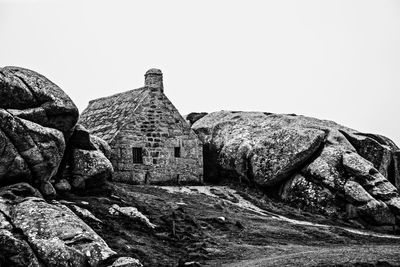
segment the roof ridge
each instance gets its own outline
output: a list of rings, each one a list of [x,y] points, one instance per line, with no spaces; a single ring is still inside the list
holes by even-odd
[[[145,86],[137,88],[129,90],[122,92],[107,96],[103,97],[102,97],[95,99],[89,101],[89,105],[96,102],[109,99],[120,96],[120,95],[127,94],[131,93],[132,91],[136,91],[148,89],[150,87],[146,86]]]
[[[148,97],[147,90],[143,90],[140,94],[139,98],[141,98],[137,103],[137,104],[133,110],[131,111],[130,116],[130,117],[134,114],[135,114],[138,109],[146,98]],[[129,120],[121,124],[121,126],[119,126],[117,130],[114,134],[110,139],[109,143],[111,143],[116,136],[118,135],[122,128],[126,126],[128,124],[132,122],[133,121]],[[143,89],[147,89],[144,87],[140,88]],[[133,90],[128,91],[129,92]],[[135,90],[137,90],[136,88]]]

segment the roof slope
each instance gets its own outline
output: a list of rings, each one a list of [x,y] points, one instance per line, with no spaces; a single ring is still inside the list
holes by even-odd
[[[82,113],[80,117],[79,122],[92,132],[91,133],[100,137],[109,143],[115,137],[123,125],[130,121],[130,118],[135,112],[140,105],[149,94],[150,88],[148,87],[142,87],[137,89],[131,90],[110,96],[97,99],[90,101],[88,106]]]

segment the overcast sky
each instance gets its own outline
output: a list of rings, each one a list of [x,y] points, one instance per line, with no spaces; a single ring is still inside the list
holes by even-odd
[[[145,70],[155,67],[163,70],[165,92],[183,115],[193,111],[242,110],[267,111],[277,113],[294,113],[332,120],[358,130],[386,135],[400,145],[400,13],[400,1],[365,0],[355,1],[215,1],[170,1],[98,1],[70,1],[0,0],[0,66],[12,65],[26,67],[44,74],[69,94],[81,111],[87,106],[89,100],[143,86]]]

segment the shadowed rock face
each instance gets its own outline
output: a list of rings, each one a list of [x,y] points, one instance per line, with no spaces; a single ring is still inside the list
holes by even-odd
[[[56,173],[64,153],[66,144],[65,140],[68,138],[78,118],[78,110],[69,97],[56,85],[43,76],[35,72],[25,69],[14,67],[5,67],[0,69],[0,167],[0,184],[9,184],[21,181],[29,182],[38,186],[49,181]]]
[[[64,168],[61,181],[56,184],[56,188],[64,188],[81,190],[93,188],[99,188],[104,184],[106,180],[111,180],[113,169],[112,165],[108,158],[111,154],[111,150],[108,144],[100,138],[89,134],[86,128],[78,124],[75,129],[69,142],[68,149],[64,157],[65,168]]]
[[[80,125],[76,125],[78,118],[78,110],[72,101],[59,87],[43,76],[33,71],[16,67],[5,67],[0,69],[0,185],[6,185],[21,182],[27,182],[38,188],[46,196],[54,196],[57,192],[49,181],[57,175],[56,189],[60,191],[68,191],[72,188],[85,188],[86,184],[100,185],[111,176],[113,170],[111,164],[104,154],[109,155],[111,150],[105,141],[90,135],[88,131]],[[67,170],[67,177],[62,176],[71,165],[73,170]],[[76,187],[70,185],[75,180]]]
[[[5,67],[0,69],[0,108],[5,109],[13,115],[36,123],[42,126],[57,129],[65,134],[69,133],[78,120],[78,110],[70,98],[55,84],[42,75],[30,70],[17,67]]]
[[[0,68],[0,266],[97,266],[105,260],[110,260],[116,253],[109,248],[106,242],[68,208],[56,201],[47,202],[43,197],[50,198],[59,193],[78,189],[101,188],[105,181],[111,177],[113,169],[109,159],[110,149],[107,143],[99,138],[90,135],[84,127],[77,125],[78,111],[71,99],[56,85],[43,76],[33,71],[15,67]],[[135,266],[141,265],[134,260]]]
[[[248,180],[266,188],[274,188],[276,194],[289,203],[310,210],[349,219],[354,218],[367,225],[393,225],[396,221],[396,216],[400,216],[399,193],[396,187],[399,183],[399,169],[398,157],[399,149],[391,140],[378,135],[364,134],[332,122],[301,116],[253,112],[236,112],[222,111],[210,114],[195,122],[192,127],[205,144],[205,180],[214,181],[219,177]]]

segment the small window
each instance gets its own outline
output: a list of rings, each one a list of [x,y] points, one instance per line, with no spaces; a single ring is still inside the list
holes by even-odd
[[[174,156],[178,158],[182,156],[181,155],[180,147],[175,147],[174,150]]]
[[[140,147],[136,147],[132,148],[133,163],[138,164],[142,164],[143,162],[142,148]]]

